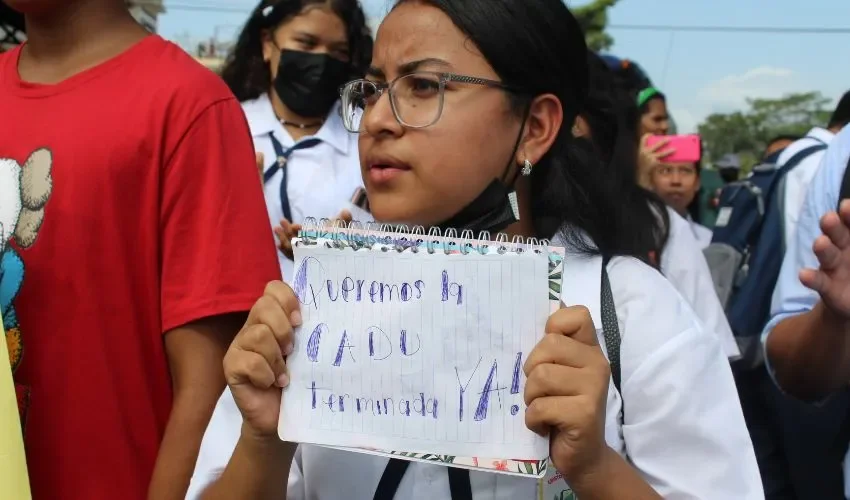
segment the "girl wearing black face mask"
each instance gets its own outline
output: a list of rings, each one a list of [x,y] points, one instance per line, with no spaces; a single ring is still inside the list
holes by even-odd
[[[289,280],[292,275],[291,237],[296,234],[304,217],[347,217],[365,206],[357,152],[357,141],[344,128],[338,110],[339,87],[349,80],[362,76],[371,59],[372,39],[358,0],[263,0],[253,11],[222,71],[222,77],[242,104],[252,133],[262,176],[268,213],[279,242],[279,260],[284,279]]]

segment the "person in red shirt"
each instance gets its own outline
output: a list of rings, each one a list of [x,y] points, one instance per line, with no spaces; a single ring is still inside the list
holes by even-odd
[[[224,352],[267,283],[281,278],[257,173],[252,142],[242,110],[224,83],[176,46],[142,29],[128,13],[124,0],[4,0],[26,16],[28,43],[0,56],[0,195],[2,234],[0,282],[9,299],[2,318],[14,323],[17,360],[15,379],[29,394],[25,439],[35,500],[170,500],[184,497],[205,427],[225,384],[221,363]]]

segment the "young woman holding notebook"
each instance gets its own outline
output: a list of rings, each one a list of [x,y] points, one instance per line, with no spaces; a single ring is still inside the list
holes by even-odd
[[[348,83],[342,91],[345,127],[359,136],[361,168],[375,220],[551,239],[568,250],[564,276],[608,274],[614,309],[600,305],[599,291],[564,285],[561,300],[566,306],[549,317],[543,338],[524,363],[527,428],[549,437],[552,463],[576,498],[591,499],[763,498],[758,471],[729,366],[716,335],[705,330],[678,293],[659,273],[643,262],[654,215],[644,193],[617,178],[622,173],[599,162],[590,144],[572,136],[571,127],[587,96],[588,76],[585,44],[578,24],[561,0],[399,0],[381,25],[367,79]],[[289,383],[284,358],[292,352],[293,328],[301,323],[298,301],[288,286],[273,282],[225,357],[226,377],[240,415],[214,416],[211,425],[229,428],[232,442],[204,443],[193,483],[193,495],[203,499],[418,498],[532,499],[541,496],[538,480],[470,471],[465,485],[459,485],[446,467],[412,462],[391,492],[381,493],[379,484],[388,467],[386,458],[281,442],[276,435],[282,388]],[[621,342],[617,353],[605,347],[609,332],[619,330]]]

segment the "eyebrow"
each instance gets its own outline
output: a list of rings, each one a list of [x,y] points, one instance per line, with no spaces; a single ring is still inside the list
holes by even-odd
[[[411,73],[421,69],[421,67],[430,65],[435,66],[439,66],[445,68],[451,68],[451,64],[444,60],[437,58],[427,58],[409,62],[402,64],[398,67],[398,74],[403,75]],[[385,73],[381,68],[371,67],[367,71],[367,75],[377,78],[385,78]]]

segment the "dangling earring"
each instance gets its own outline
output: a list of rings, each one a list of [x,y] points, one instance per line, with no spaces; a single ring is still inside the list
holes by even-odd
[[[521,172],[522,176],[527,176],[531,175],[533,165],[532,164],[527,158],[524,162]]]

